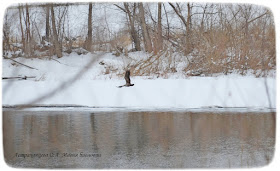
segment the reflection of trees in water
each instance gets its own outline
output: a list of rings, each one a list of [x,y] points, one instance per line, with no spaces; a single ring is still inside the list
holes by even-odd
[[[173,138],[174,138],[176,133],[175,130],[174,125],[173,114],[168,112],[159,112],[157,113],[147,113],[143,114],[144,120],[144,124],[142,125],[147,128],[148,136],[148,140],[149,144],[154,145],[159,145],[165,153],[166,152],[168,151],[171,145],[171,143],[175,142]]]
[[[127,128],[128,129],[127,132],[125,139],[125,141],[127,145],[127,149],[129,153],[137,152],[141,152],[147,143],[147,131],[144,125],[144,115],[146,114],[140,115],[139,115],[136,113],[128,113]],[[139,151],[134,151],[137,150]]]
[[[96,142],[98,141],[96,139],[97,135],[96,137],[97,127],[97,123],[95,117],[95,116],[92,112],[89,117],[90,117],[91,133],[90,140],[92,143],[92,150],[96,152],[98,151],[98,147]]]
[[[3,115],[4,144],[5,158],[13,163],[21,159],[13,157],[15,153],[45,153],[56,152],[60,153],[71,152],[75,153],[84,152],[101,153],[100,163],[109,163],[108,159],[114,155],[126,156],[132,160],[137,154],[140,160],[144,160],[148,156],[154,156],[158,157],[162,156],[166,160],[177,158],[173,161],[177,166],[196,165],[208,167],[210,164],[227,167],[240,166],[254,166],[271,161],[274,148],[275,128],[275,120],[273,120],[275,113],[255,114],[237,113],[233,114],[219,113],[221,114],[192,112],[184,113],[162,112],[137,112],[123,113],[119,112],[115,113],[111,112],[103,113],[89,114],[84,112],[76,113],[69,113],[63,112],[53,115],[54,114],[39,113],[35,115],[28,112],[17,114],[5,111]],[[54,162],[54,160],[45,158],[39,160],[37,165],[43,166],[47,162]],[[71,159],[70,164],[74,166],[81,165],[79,158]],[[69,160],[59,157],[56,161],[66,164]],[[226,156],[221,162],[218,158],[222,155]],[[25,161],[35,162],[35,159],[25,159]]]
[[[273,130],[275,123],[271,124],[271,115],[267,114],[219,114],[199,113],[179,114],[175,114],[167,112],[149,113],[150,112],[142,113],[133,112],[125,114],[121,113],[117,115],[115,113],[103,115],[95,115],[93,114],[89,117],[91,118],[93,142],[98,142],[93,146],[101,147],[106,145],[106,153],[113,154],[120,151],[128,154],[141,153],[145,152],[148,147],[159,147],[160,151],[166,153],[179,147],[182,151],[194,148],[197,150],[198,156],[208,155],[210,149],[211,153],[225,153],[228,147],[226,143],[234,142],[231,148],[236,148],[242,152],[246,149],[249,154],[251,149],[257,149],[261,148],[266,149],[267,145],[259,143],[266,141],[265,140],[269,135],[272,139],[275,135]],[[122,119],[121,115],[127,115],[127,119],[124,121],[116,121]],[[260,126],[265,129],[259,132],[259,125]],[[253,156],[249,159],[255,160]],[[250,155],[255,155],[253,151]],[[119,134],[120,131],[122,135]]]

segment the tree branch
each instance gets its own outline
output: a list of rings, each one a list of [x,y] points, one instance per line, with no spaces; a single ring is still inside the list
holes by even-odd
[[[114,5],[126,13],[128,12],[123,8],[116,4],[112,4]]]
[[[28,68],[37,70],[39,69],[34,68],[19,62],[13,59],[6,57],[4,57],[4,59],[8,59],[13,61]]]
[[[182,21],[187,28],[188,23],[187,25],[187,23],[183,16],[179,13],[175,6],[171,3],[168,4],[173,8],[173,9],[178,16]]]
[[[269,12],[265,12],[265,13],[249,21],[248,20],[248,24],[262,17],[268,13]]]

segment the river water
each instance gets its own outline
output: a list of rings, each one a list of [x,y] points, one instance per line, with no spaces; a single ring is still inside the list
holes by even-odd
[[[3,115],[4,156],[7,164],[13,167],[44,168],[224,168],[257,167],[266,165],[271,162],[274,154],[275,140],[275,112],[248,112],[226,111],[220,112],[210,111],[166,111],[162,112],[140,111],[36,111],[4,110]]]

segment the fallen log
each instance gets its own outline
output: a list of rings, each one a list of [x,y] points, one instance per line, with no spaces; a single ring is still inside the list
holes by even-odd
[[[28,76],[30,77],[26,76],[22,77],[18,76],[19,77],[2,77],[2,80],[9,79],[15,79],[26,80],[30,78],[37,78],[34,76]]]

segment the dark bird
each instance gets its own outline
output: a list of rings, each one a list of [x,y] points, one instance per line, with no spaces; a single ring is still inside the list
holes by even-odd
[[[100,65],[104,65],[106,64],[102,61],[100,61],[99,63]]]
[[[126,84],[121,86],[117,86],[119,87],[117,88],[126,87],[134,86],[134,84],[131,84],[130,75],[130,70],[127,70],[125,74],[125,78],[124,76],[126,83]]]

